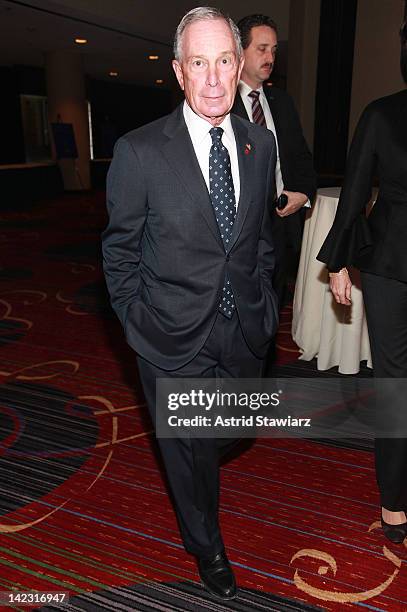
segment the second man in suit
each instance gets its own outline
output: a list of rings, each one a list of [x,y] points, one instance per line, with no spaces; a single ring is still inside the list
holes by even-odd
[[[273,280],[273,285],[278,295],[280,308],[285,297],[287,278],[286,246],[292,249],[294,258],[298,258],[301,246],[304,206],[310,206],[315,194],[316,186],[316,178],[310,152],[304,138],[299,118],[292,99],[285,91],[276,87],[263,87],[263,83],[269,79],[273,68],[278,44],[276,23],[269,17],[258,13],[243,18],[238,22],[245,60],[238,91],[232,111],[242,117],[265,127],[274,133],[277,145],[276,183],[277,197],[284,193],[287,197],[287,205],[281,210],[276,208],[273,214],[273,236],[275,244],[277,262]]]

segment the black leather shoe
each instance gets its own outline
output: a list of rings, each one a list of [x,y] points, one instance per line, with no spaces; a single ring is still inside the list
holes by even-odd
[[[221,552],[214,557],[209,559],[204,559],[198,558],[198,564],[199,574],[203,584],[210,593],[225,600],[233,599],[236,595],[237,589],[235,578],[225,552]]]
[[[401,544],[407,536],[407,521],[403,523],[394,525],[386,523],[381,517],[381,522],[384,535],[393,543],[397,544]]]

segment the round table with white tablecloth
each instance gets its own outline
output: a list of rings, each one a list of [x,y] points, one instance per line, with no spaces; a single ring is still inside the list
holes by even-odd
[[[328,272],[325,264],[317,261],[316,257],[333,223],[339,198],[340,187],[318,189],[315,205],[307,214],[304,229],[301,254],[296,283],[293,308],[292,335],[301,352],[299,359],[310,360],[317,356],[317,370],[326,370],[336,365],[342,374],[355,374],[360,370],[360,361],[367,360],[368,367],[371,367],[371,357],[368,333],[358,271],[352,268],[350,272],[353,284],[352,291],[352,306],[337,305],[330,291]]]

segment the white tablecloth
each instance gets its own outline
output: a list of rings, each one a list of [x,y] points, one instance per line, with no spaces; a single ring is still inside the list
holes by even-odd
[[[295,290],[293,309],[292,336],[302,353],[299,359],[310,360],[317,356],[317,370],[326,370],[334,366],[339,366],[339,372],[352,375],[360,370],[360,361],[366,360],[371,368],[371,355],[360,282],[359,272],[351,269],[352,289],[352,303],[351,307],[337,304],[330,291],[328,273],[325,265],[315,259],[333,223],[340,192],[340,187],[319,189],[315,204],[307,214],[304,229],[301,254]]]

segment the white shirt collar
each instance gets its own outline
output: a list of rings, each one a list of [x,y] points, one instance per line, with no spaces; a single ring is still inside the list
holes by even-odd
[[[209,157],[212,141],[209,131],[213,126],[207,121],[198,116],[185,101],[183,108],[183,113],[186,124],[192,143],[194,151],[207,187],[209,192],[210,188],[209,171]],[[239,166],[237,149],[235,137],[232,126],[230,115],[228,114],[220,125],[224,131],[222,140],[223,144],[228,150],[230,158],[232,175],[235,193],[236,208],[238,205],[240,194],[240,187]]]
[[[240,80],[238,85],[238,89],[241,96],[248,96],[253,89],[242,80]],[[259,95],[263,94],[263,86],[261,86],[255,90],[253,91],[257,91],[261,94]]]
[[[213,127],[210,122],[202,118],[193,111],[186,101],[184,101],[183,110],[184,117],[191,139],[196,146],[199,146],[202,142],[209,134],[209,130]],[[230,117],[229,113],[219,126],[223,129],[226,136],[234,143],[235,139]]]

